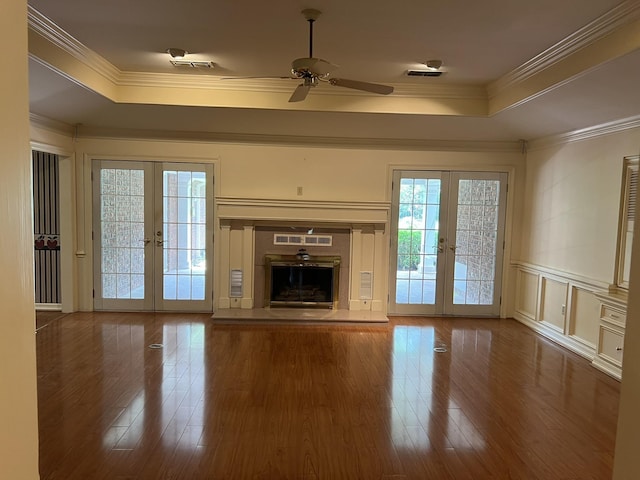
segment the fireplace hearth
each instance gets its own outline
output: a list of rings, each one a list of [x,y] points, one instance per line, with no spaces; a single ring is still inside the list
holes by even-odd
[[[332,256],[312,256],[303,251],[303,254],[293,255],[265,255],[265,306],[276,307],[337,308],[339,290],[338,285],[340,262],[340,257]]]

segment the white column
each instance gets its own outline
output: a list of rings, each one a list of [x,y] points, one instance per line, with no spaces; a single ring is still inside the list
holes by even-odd
[[[361,310],[360,291],[360,274],[362,262],[362,229],[354,227],[351,232],[351,247],[350,270],[349,308],[349,310]]]
[[[254,305],[254,272],[255,242],[254,229],[253,225],[243,225],[243,246],[242,259],[243,281],[243,297],[241,303],[241,309],[252,309]]]
[[[373,291],[371,309],[373,311],[386,313],[387,300],[386,296],[388,281],[388,263],[389,258],[387,252],[387,247],[384,234],[384,225],[380,226],[376,225],[374,232],[374,260],[373,283]]]
[[[219,266],[218,270],[219,274],[219,282],[218,307],[221,309],[225,309],[230,308],[230,300],[229,296],[230,286],[230,232],[231,226],[228,224],[222,224],[220,227],[219,241],[220,247]]]

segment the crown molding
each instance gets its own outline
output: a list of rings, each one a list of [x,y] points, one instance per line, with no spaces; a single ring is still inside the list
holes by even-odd
[[[77,134],[78,138],[93,139],[127,139],[218,143],[237,144],[270,145],[281,145],[315,147],[330,147],[381,150],[428,151],[509,152],[521,152],[521,141],[472,141],[450,140],[397,139],[387,138],[361,138],[279,135],[245,134],[218,132],[173,131],[87,127],[79,126]]]
[[[640,129],[640,115],[606,123],[600,125],[577,130],[572,132],[551,136],[529,141],[527,145],[529,151],[553,146],[591,139],[622,132],[627,130],[636,129]]]
[[[72,125],[37,114],[31,112],[29,115],[31,125],[40,128],[45,129],[57,133],[69,136],[73,136],[76,132],[76,128]]]
[[[500,93],[521,83],[538,74],[549,67],[560,62],[586,47],[593,44],[610,34],[617,29],[640,18],[640,3],[636,0],[626,0],[600,17],[533,58],[502,77],[488,84],[487,89],[489,98],[493,98]]]
[[[28,4],[28,28],[41,36],[55,46],[66,52],[110,81],[116,83],[121,74],[120,70],[97,53],[87,47],[33,7]]]

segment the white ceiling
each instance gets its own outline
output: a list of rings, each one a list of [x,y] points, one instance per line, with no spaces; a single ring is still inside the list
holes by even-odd
[[[623,34],[640,21],[640,1],[596,0],[539,0],[533,3],[508,0],[467,1],[404,0],[394,4],[381,0],[315,0],[311,3],[289,0],[279,2],[218,0],[180,2],[168,0],[89,2],[82,0],[30,0],[30,97],[32,114],[88,129],[131,129],[157,131],[401,140],[469,140],[510,141],[543,137],[640,116],[640,37]],[[219,80],[231,76],[288,76],[291,60],[308,54],[308,25],[299,11],[309,6],[323,11],[314,28],[314,54],[341,66],[332,76],[394,85],[396,92],[383,98],[324,84],[312,90],[307,101],[295,105],[286,102],[299,80]],[[190,52],[189,59],[213,61],[216,67],[210,71],[176,69],[168,62],[167,47],[180,47]],[[407,78],[405,72],[432,58],[443,59],[445,74],[438,78]],[[32,33],[45,23],[47,29],[45,47]]]

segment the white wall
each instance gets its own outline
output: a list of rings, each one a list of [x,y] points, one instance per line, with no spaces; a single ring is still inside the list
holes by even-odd
[[[0,76],[0,164],[2,172],[0,176],[0,267],[0,303],[2,307],[0,327],[0,478],[15,480],[34,480],[38,478],[38,446],[35,345],[35,316],[33,276],[33,235],[31,205],[31,192],[28,102],[27,41],[27,2],[23,0],[4,0],[0,17],[0,42],[11,47],[4,50],[3,59],[10,68],[5,68]]]

